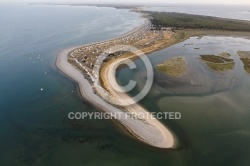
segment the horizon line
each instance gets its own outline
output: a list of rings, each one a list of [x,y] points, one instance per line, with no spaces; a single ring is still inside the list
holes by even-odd
[[[234,3],[226,3],[228,4],[222,3],[192,3],[194,2],[186,3],[172,3],[152,2],[139,3],[127,2],[115,3],[109,2],[101,3],[93,2],[85,3],[69,2],[65,3],[55,2],[57,3],[49,2],[1,2],[0,0],[0,4],[32,4],[37,5],[35,4],[44,5],[114,5],[112,6],[119,5],[134,5],[138,6],[154,5],[223,5],[227,6],[232,5],[238,5],[236,6],[246,5],[250,6],[250,4],[248,3],[240,3],[242,4]]]

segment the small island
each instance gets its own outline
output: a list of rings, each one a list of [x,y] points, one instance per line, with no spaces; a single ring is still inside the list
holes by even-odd
[[[238,57],[239,56],[241,61],[243,62],[245,71],[248,73],[250,73],[250,51],[239,51],[238,53]]]
[[[157,70],[166,74],[173,77],[179,77],[186,73],[187,69],[187,65],[186,60],[184,57],[178,56],[167,60],[162,63],[157,65]]]
[[[201,60],[202,60],[206,63],[208,67],[215,71],[222,72],[234,69],[235,65],[235,63],[233,59],[230,59],[231,55],[228,53],[222,52],[224,53],[221,53],[217,55],[200,55]]]

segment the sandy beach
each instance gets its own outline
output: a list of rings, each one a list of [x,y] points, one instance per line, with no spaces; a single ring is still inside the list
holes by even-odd
[[[130,117],[128,119],[127,113],[123,110],[118,107],[111,104],[106,101],[96,94],[95,94],[92,86],[79,69],[68,62],[68,55],[71,51],[83,46],[79,46],[70,48],[64,50],[59,53],[57,58],[56,65],[59,70],[78,83],[81,95],[92,104],[97,107],[101,110],[109,114],[116,113],[122,116],[118,119],[115,120],[127,129],[133,136],[147,144],[155,147],[162,148],[174,148],[176,144],[173,133],[165,126],[158,120],[154,118],[149,118],[137,119]],[[112,60],[106,64],[104,66],[101,70],[101,78],[104,84],[104,86],[112,95],[112,97],[127,102],[130,97],[125,93],[121,92],[123,91],[116,83],[115,74],[115,70],[122,62],[127,60],[127,58],[135,59],[135,56],[127,55],[125,55],[119,58]],[[156,43],[157,47],[152,47],[141,49],[145,53],[149,53],[164,48],[182,41],[187,39],[190,36],[186,34],[183,38],[179,39],[171,38],[169,39],[168,43],[162,42]],[[137,103],[123,107],[127,112],[135,114],[145,115],[145,118],[149,112]],[[138,30],[141,27],[139,27],[121,36],[125,36]],[[93,45],[97,43],[88,44],[88,45]],[[116,90],[119,89],[120,93]],[[195,34],[191,34],[191,36]]]
[[[77,82],[79,86],[81,95],[87,100],[94,105],[104,111],[108,113],[115,113],[119,114],[121,118],[116,120],[122,125],[134,136],[138,139],[152,146],[160,148],[174,148],[175,143],[174,141],[174,137],[169,130],[156,119],[147,119],[144,121],[137,119],[132,118],[128,118],[126,113],[114,106],[108,103],[94,93],[92,87],[88,81],[84,77],[80,71],[75,67],[74,67],[67,61],[68,53],[76,48],[74,47],[72,48],[66,49],[60,52],[57,58],[56,65],[60,71],[61,71],[69,77]],[[129,110],[137,112],[141,112],[145,113],[148,112],[137,104],[133,104],[135,105],[129,106]],[[110,71],[112,71],[112,67],[111,65]],[[111,73],[111,77],[113,77],[113,73]],[[119,63],[119,61],[116,62]]]

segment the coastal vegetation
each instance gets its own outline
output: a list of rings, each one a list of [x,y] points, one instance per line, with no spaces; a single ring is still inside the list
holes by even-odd
[[[217,55],[200,55],[201,60],[203,60],[207,65],[209,67],[213,70],[216,71],[224,71],[231,70],[235,67],[235,63],[233,59],[230,59],[231,55],[228,53],[222,52],[224,53],[221,53]]]
[[[178,56],[167,60],[162,63],[157,65],[157,70],[166,74],[173,77],[179,77],[185,73],[186,73],[187,69],[187,64],[185,58],[180,56]]]
[[[148,54],[183,41],[193,35],[187,31],[187,28],[197,31],[210,29],[215,30],[234,30],[239,32],[250,31],[250,24],[243,21],[239,21],[242,25],[231,26],[232,20],[222,19],[210,17],[189,15],[184,18],[183,14],[169,13],[173,17],[168,20],[163,13],[157,13],[164,16],[155,17],[154,12],[152,22],[148,21],[143,25],[119,37],[112,39],[78,47],[67,50],[61,54],[64,61],[58,59],[59,68],[66,72],[78,82],[82,96],[103,110],[108,112],[148,113],[145,109],[136,103],[132,106],[128,102],[131,97],[124,92],[116,83],[115,78],[115,69],[128,59],[134,60],[144,54]],[[137,118],[119,119],[115,119],[120,123],[126,127],[138,139],[156,147],[165,148],[172,148],[174,145],[174,138],[171,132],[163,126],[157,120],[138,118],[140,116],[133,116]],[[187,74],[187,63],[185,58],[181,56],[177,56],[167,60],[157,66],[157,70],[169,76],[173,77],[190,76]],[[227,53],[222,53],[217,55],[201,55],[201,59],[212,69],[216,71],[226,71],[234,68],[235,62],[231,59],[231,55]],[[98,76],[94,69],[97,66],[96,61],[98,62],[102,52],[105,56],[99,72],[100,79],[96,80]],[[187,84],[197,85],[196,80],[190,77]],[[117,45],[121,45],[121,50],[111,49]],[[139,49],[128,48],[123,45],[129,45]],[[142,14],[138,8],[132,11]],[[99,82],[101,86],[96,88],[95,84]],[[228,23],[221,25],[222,20]],[[119,93],[115,90],[119,88],[121,89]],[[178,22],[178,15],[182,17]],[[157,135],[147,134],[149,133],[157,133]],[[74,71],[77,66],[78,72]],[[134,121],[139,123],[135,125]],[[247,28],[244,24],[248,24]],[[78,77],[83,75],[85,77]],[[65,61],[69,62],[68,65]],[[233,24],[235,25],[235,19]],[[195,49],[199,49],[197,46]],[[148,127],[153,126],[154,128]]]
[[[177,32],[175,37],[177,40],[181,40],[187,38],[185,36],[189,35],[185,32],[181,31],[179,32]]]
[[[221,64],[226,63],[233,62],[233,59],[230,59],[222,57],[218,55],[217,56],[215,55],[200,55],[201,59],[207,62],[216,63],[220,63]]]
[[[244,68],[247,73],[250,73],[250,51],[240,51],[239,50],[238,55],[240,58],[240,59],[244,65]]]
[[[180,13],[166,12],[147,12],[152,18],[151,22],[157,27],[162,27],[160,26],[167,27],[171,27],[179,29],[197,29],[202,30],[200,29],[209,30],[216,30],[237,31],[250,31],[250,22],[248,21],[229,19],[222,18],[207,16],[197,15]]]

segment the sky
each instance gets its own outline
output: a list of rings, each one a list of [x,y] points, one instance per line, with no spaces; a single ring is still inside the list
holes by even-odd
[[[0,0],[0,3],[96,3],[100,4],[111,3],[139,3],[141,4],[146,3],[144,4],[151,3],[159,3],[172,4],[170,3],[176,4],[180,3],[185,4],[225,4],[229,5],[232,4],[237,4],[242,5],[246,4],[250,5],[250,0]]]

